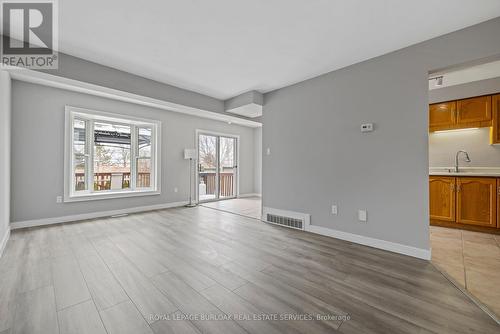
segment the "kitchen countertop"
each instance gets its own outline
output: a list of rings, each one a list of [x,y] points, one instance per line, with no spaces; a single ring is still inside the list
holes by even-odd
[[[436,176],[461,176],[465,177],[469,176],[488,177],[500,177],[500,168],[496,167],[460,167],[458,173],[454,171],[454,167],[430,167],[429,170],[429,175],[431,176],[435,175]]]

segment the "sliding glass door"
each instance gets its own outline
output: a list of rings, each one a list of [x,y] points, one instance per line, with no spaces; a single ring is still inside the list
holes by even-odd
[[[207,201],[217,199],[218,197],[217,171],[218,167],[217,156],[217,145],[218,137],[204,134],[199,134],[198,145],[198,157],[199,187],[198,191],[199,197],[199,201]]]
[[[236,138],[228,137],[224,137],[222,135],[219,139],[219,198],[232,198],[236,196],[235,188],[236,176],[237,171],[236,170],[237,166],[235,158],[236,148]]]
[[[198,133],[198,199],[200,202],[231,198],[236,197],[237,191],[237,137],[207,133]]]

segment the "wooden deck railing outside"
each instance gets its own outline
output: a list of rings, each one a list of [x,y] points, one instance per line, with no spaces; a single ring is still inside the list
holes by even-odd
[[[234,196],[234,173],[222,172],[220,174],[220,197],[230,197]],[[216,173],[212,172],[200,172],[200,183],[206,183],[206,194],[215,194],[216,190]]]
[[[111,177],[113,173],[94,173],[94,191],[103,190],[111,190]],[[150,173],[138,173],[137,181],[136,182],[138,188],[146,188],[151,186],[151,180]],[[84,173],[75,173],[75,187],[76,191],[85,189],[85,177]],[[130,173],[122,173],[122,189],[130,188]]]

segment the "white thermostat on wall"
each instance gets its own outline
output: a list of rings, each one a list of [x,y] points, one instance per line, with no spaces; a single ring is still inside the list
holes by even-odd
[[[371,132],[374,130],[374,126],[373,123],[365,123],[361,125],[361,132]]]

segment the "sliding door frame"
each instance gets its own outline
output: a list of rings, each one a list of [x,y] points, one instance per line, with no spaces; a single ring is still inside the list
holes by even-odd
[[[240,135],[224,133],[201,129],[196,129],[195,134],[195,145],[197,157],[196,163],[195,174],[195,196],[197,203],[204,203],[237,198],[239,197],[240,173]],[[218,138],[216,142],[216,152],[217,160],[216,158],[217,182],[216,197],[212,199],[200,201],[199,194],[199,136],[202,135],[214,136]],[[233,138],[236,140],[235,155],[235,163],[237,167],[235,169],[235,175],[234,177],[236,182],[233,185],[234,196],[221,198],[220,197],[220,137]]]

